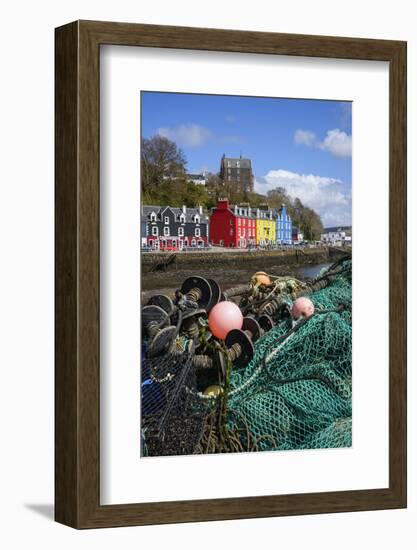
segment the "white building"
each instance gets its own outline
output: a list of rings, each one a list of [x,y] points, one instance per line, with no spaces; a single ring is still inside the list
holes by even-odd
[[[346,228],[329,228],[325,229],[325,233],[321,234],[321,241],[326,244],[333,246],[344,246],[352,244],[351,229],[352,228],[348,227]]]
[[[191,182],[197,185],[201,185],[205,186],[206,185],[209,174],[206,170],[201,173],[191,173],[186,175],[187,181]]]

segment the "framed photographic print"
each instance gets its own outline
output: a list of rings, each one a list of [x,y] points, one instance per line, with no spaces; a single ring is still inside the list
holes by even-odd
[[[396,508],[406,507],[406,46],[405,42],[100,22],[78,21],[56,29],[56,521],[78,528],[90,528]]]

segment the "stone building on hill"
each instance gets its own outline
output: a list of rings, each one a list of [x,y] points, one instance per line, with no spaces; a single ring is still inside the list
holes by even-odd
[[[251,160],[242,157],[234,158],[227,157],[223,154],[220,167],[220,177],[225,185],[231,185],[236,191],[243,192],[254,192],[254,176],[253,174]]]

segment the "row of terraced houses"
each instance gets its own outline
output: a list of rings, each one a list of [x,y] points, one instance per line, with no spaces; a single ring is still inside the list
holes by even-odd
[[[291,244],[293,240],[293,228],[291,219],[284,204],[278,210],[270,209],[266,204],[253,209],[247,204],[230,206],[227,199],[221,199],[213,210],[210,219],[210,242],[215,245],[230,247],[244,248],[256,245],[265,246],[280,244]]]
[[[181,250],[185,248],[203,248],[210,244],[230,248],[248,248],[256,246],[266,247],[292,243],[303,238],[298,229],[293,227],[292,221],[284,204],[277,210],[270,208],[266,205],[262,205],[257,208],[251,208],[249,204],[235,205],[230,205],[228,199],[220,199],[211,212],[210,217],[204,214],[202,207],[195,208],[162,206],[142,206],[141,232],[142,246],[147,246],[154,250]]]

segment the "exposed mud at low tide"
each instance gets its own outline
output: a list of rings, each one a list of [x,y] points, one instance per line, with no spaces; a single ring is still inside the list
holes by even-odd
[[[314,277],[324,268],[332,264],[328,263],[322,263],[313,265],[295,266],[294,265],[288,266],[283,265],[266,267],[261,263],[256,266],[245,266],[244,260],[241,267],[230,267],[215,265],[211,266],[207,265],[202,269],[175,269],[165,272],[147,273],[142,276],[141,295],[142,303],[146,304],[150,297],[156,293],[171,294],[177,289],[181,287],[182,282],[188,277],[192,275],[196,275],[217,280],[223,290],[242,284],[248,283],[253,274],[257,271],[265,271],[271,275],[280,276],[291,276],[303,280]]]

